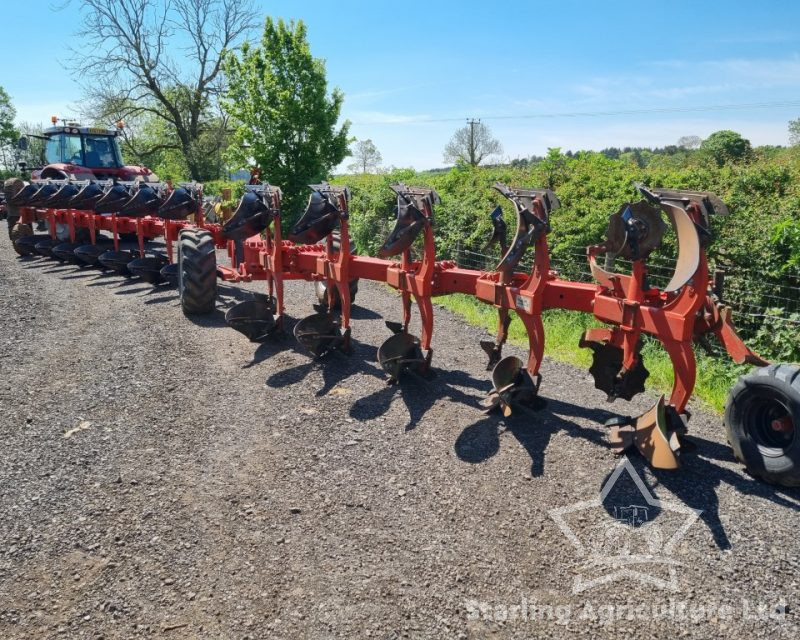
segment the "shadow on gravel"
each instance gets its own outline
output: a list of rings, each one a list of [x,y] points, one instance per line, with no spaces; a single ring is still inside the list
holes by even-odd
[[[86,284],[86,286],[92,287],[101,286],[122,286],[128,282],[131,278],[112,272],[102,272],[97,275],[95,280]]]
[[[179,295],[173,288],[166,286],[158,286],[152,288],[145,297],[144,304],[148,305],[157,304],[162,304],[179,300]]]
[[[243,367],[247,368],[256,365],[280,352],[293,351],[309,358],[307,362],[274,373],[266,379],[266,385],[272,387],[282,387],[299,383],[314,371],[320,371],[323,378],[323,385],[314,393],[318,397],[324,396],[345,379],[359,373],[382,378],[382,371],[372,363],[377,357],[377,349],[371,345],[351,340],[352,353],[347,355],[337,351],[331,351],[318,358],[313,358],[297,344],[292,336],[292,323],[287,323],[283,337],[277,337],[260,345],[256,351],[251,362]]]
[[[243,301],[264,297],[264,294],[254,292],[225,284],[218,283],[217,294],[217,305],[212,313],[200,315],[185,315],[185,318],[197,326],[208,328],[228,328],[225,318],[225,312],[236,303]],[[176,292],[175,298],[179,297]]]
[[[364,319],[380,319],[382,316],[376,312],[357,305],[354,302],[352,307],[351,305],[351,319],[361,320]]]
[[[299,351],[291,331],[291,327],[294,323],[288,316],[284,315],[284,331],[274,333],[265,341],[260,343],[254,352],[250,362],[242,366],[243,369],[247,369],[257,365],[269,359],[275,355],[289,350],[294,351]]]
[[[152,285],[140,286],[134,288],[130,288],[122,290],[120,284],[119,290],[115,291],[115,295],[129,295],[146,292],[150,292],[152,289]],[[142,282],[137,280],[138,281],[129,281],[123,284],[129,284],[133,286],[144,284]]]
[[[24,269],[39,268],[61,264],[38,256],[18,256],[17,259],[18,263],[22,264]]]
[[[602,422],[612,414],[602,410],[593,410],[552,399],[547,399],[547,404],[543,409],[536,411],[518,411],[508,418],[500,418],[496,415],[486,416],[463,430],[455,444],[455,452],[461,460],[471,463],[483,463],[499,451],[501,437],[509,432],[526,451],[531,458],[531,476],[541,476],[544,472],[545,452],[549,444],[551,436],[560,431],[564,431],[571,437],[578,437],[605,447],[603,433],[596,429],[586,428],[562,416],[578,417]]]
[[[225,319],[225,312],[217,307],[214,311],[208,314],[198,315],[188,315],[184,314],[184,317],[192,323],[200,327],[213,328],[228,328]]]
[[[265,298],[266,293],[256,292],[225,284],[220,283],[217,286],[217,292],[218,296],[217,303],[224,307],[228,308],[239,302],[261,298]]]
[[[410,431],[416,428],[427,412],[436,402],[443,398],[478,409],[480,400],[477,396],[463,392],[459,387],[479,390],[485,393],[491,386],[487,380],[479,380],[460,370],[437,371],[434,378],[430,380],[410,375],[406,376],[396,385],[388,386],[370,395],[356,400],[351,407],[349,416],[359,420],[370,420],[387,413],[394,399],[399,397],[405,405],[409,413],[409,421],[405,426],[405,431]],[[369,365],[377,371],[378,376],[385,378],[385,373],[377,367]]]
[[[719,515],[719,504],[716,489],[724,483],[733,487],[741,493],[767,500],[778,506],[796,511],[800,510],[800,489],[772,486],[746,475],[744,471],[734,471],[714,463],[713,460],[736,462],[729,448],[719,443],[691,436],[690,441],[697,446],[697,450],[681,457],[682,468],[676,472],[649,469],[645,460],[637,453],[631,454],[629,458],[652,493],[652,489],[647,479],[648,473],[656,478],[659,486],[665,487],[687,506],[701,511],[699,518],[708,527],[718,548],[729,549],[731,545]]]
[[[718,548],[729,549],[731,545],[719,515],[719,502],[716,490],[723,483],[732,486],[742,493],[767,500],[779,506],[796,511],[800,510],[800,489],[772,486],[718,464],[713,461],[735,462],[729,448],[719,443],[691,436],[690,441],[697,446],[696,451],[682,455],[680,471],[670,471],[651,469],[643,457],[634,450],[627,456],[649,490],[658,497],[651,479],[656,478],[655,487],[663,486],[684,504],[701,512],[699,518],[709,529]],[[551,436],[558,431],[565,430],[571,437],[580,437],[598,445],[597,455],[612,458],[602,429],[585,428],[561,416],[579,417],[597,422],[599,427],[611,414],[605,411],[586,408],[555,400],[548,399],[547,408],[536,413],[537,419],[533,421],[523,413],[504,419],[488,415],[463,430],[455,444],[455,452],[462,461],[476,464],[484,462],[499,452],[502,435],[510,432],[531,456],[531,475],[542,476],[546,450]],[[615,469],[613,465],[598,489],[598,493]]]
[[[42,273],[53,274],[61,274],[75,271],[79,268],[74,265],[58,263],[59,262],[45,261],[38,263],[32,263],[24,268],[40,268]]]

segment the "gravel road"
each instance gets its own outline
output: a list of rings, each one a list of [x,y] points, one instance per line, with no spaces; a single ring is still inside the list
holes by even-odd
[[[485,334],[437,308],[434,340],[436,379],[389,388],[376,362],[376,348],[389,334],[382,319],[400,319],[399,298],[382,286],[363,282],[353,314],[354,355],[333,354],[316,363],[296,349],[292,338],[256,346],[224,325],[223,310],[262,286],[221,287],[217,313],[197,321],[182,316],[174,290],[39,259],[17,259],[4,232],[0,241],[0,521],[0,638],[409,638],[716,637],[798,637],[799,492],[767,486],[745,475],[726,446],[720,417],[696,410],[689,426],[698,446],[679,472],[651,472],[636,454],[622,467],[607,449],[602,421],[614,413],[643,411],[656,400],[652,395],[609,406],[586,372],[547,359],[542,370],[546,409],[505,419],[482,416],[477,405],[490,387],[478,342]],[[311,312],[311,285],[296,282],[288,286],[288,313],[294,319]]]

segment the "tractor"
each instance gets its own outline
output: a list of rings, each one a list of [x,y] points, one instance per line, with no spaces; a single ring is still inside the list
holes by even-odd
[[[41,167],[29,168],[25,162],[18,163],[23,174],[30,172],[31,180],[107,180],[145,182],[152,183],[158,182],[158,176],[146,167],[124,164],[118,141],[123,129],[123,123],[118,121],[115,128],[85,127],[76,122],[68,121],[51,116],[52,126],[44,130],[41,135],[32,135],[20,138],[18,146],[23,152],[29,148],[30,138],[36,138],[43,141]],[[20,222],[19,208],[7,203],[7,218],[9,234],[13,241],[33,233],[32,225]],[[56,238],[66,240],[70,233],[65,225],[57,225]],[[136,239],[133,234],[122,234],[122,240],[127,241]],[[88,242],[89,238],[84,228],[80,240]],[[46,221],[39,220],[40,231],[46,228]]]
[[[120,120],[114,129],[81,126],[75,122],[62,121],[62,125],[57,127],[58,119],[55,115],[51,119],[53,126],[44,130],[41,136],[33,136],[44,141],[43,160],[43,167],[31,170],[32,179],[46,178],[61,179],[72,178],[80,180],[95,179],[142,180],[148,182],[158,182],[158,177],[149,169],[142,166],[125,165],[119,148],[118,139],[122,132],[123,124]],[[28,149],[28,139],[24,137],[19,142],[20,149]]]

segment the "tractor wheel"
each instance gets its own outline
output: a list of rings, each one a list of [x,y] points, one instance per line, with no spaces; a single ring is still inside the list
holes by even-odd
[[[728,438],[737,459],[745,465],[749,473],[769,483],[787,486],[800,486],[800,436],[796,433],[800,425],[800,366],[783,364],[759,368],[740,378],[732,389],[726,402],[724,419]]]
[[[327,281],[315,281],[315,293],[319,304],[323,305],[327,305]],[[351,305],[354,303],[358,289],[358,279],[351,279],[349,283],[349,294]],[[340,309],[340,299],[338,287],[334,287],[333,292],[333,305],[334,309]]]
[[[207,230],[185,229],[180,232],[178,247],[178,285],[182,309],[186,315],[206,314],[214,311],[217,288],[216,257],[213,236]]]
[[[31,224],[21,224],[17,223],[18,218],[14,218],[13,223],[11,219],[9,219],[9,236],[15,251],[19,256],[29,255],[21,251],[17,248],[16,243],[17,240],[23,237],[33,235],[33,230]]]

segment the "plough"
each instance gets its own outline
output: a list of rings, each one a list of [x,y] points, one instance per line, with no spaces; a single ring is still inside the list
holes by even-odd
[[[332,350],[351,352],[351,307],[360,279],[385,283],[400,293],[401,315],[385,323],[390,334],[378,350],[378,362],[392,385],[407,375],[432,376],[433,297],[455,293],[468,294],[498,309],[496,339],[481,342],[493,386],[483,408],[509,416],[515,410],[535,410],[542,406],[540,370],[546,345],[542,313],[553,308],[592,314],[602,326],[585,331],[579,344],[592,351],[591,376],[609,400],[630,400],[644,389],[648,374],[641,352],[645,338],[661,342],[675,370],[672,391],[642,415],[608,420],[610,446],[617,455],[635,447],[656,469],[678,469],[682,452],[691,448],[686,436],[690,414],[686,407],[695,384],[697,366],[693,346],[714,336],[735,362],[760,367],[741,378],[730,393],[725,412],[726,433],[735,453],[751,473],[767,481],[787,485],[800,485],[800,442],[794,430],[800,419],[800,368],[794,365],[771,365],[749,349],[736,333],[729,310],[710,287],[705,248],[710,240],[712,216],[728,214],[725,204],[712,193],[649,188],[637,183],[642,200],[625,204],[610,217],[605,241],[587,248],[587,258],[595,283],[571,282],[551,268],[548,241],[552,219],[561,204],[553,191],[494,185],[495,190],[513,204],[517,227],[511,240],[500,206],[492,212],[492,244],[499,243],[502,255],[493,271],[466,269],[449,260],[436,260],[433,226],[438,194],[431,189],[392,185],[397,201],[395,226],[376,257],[356,255],[349,234],[350,189],[325,183],[312,185],[308,208],[284,240],[281,230],[281,189],[267,184],[249,184],[232,218],[223,225],[204,222],[201,185],[108,181],[65,180],[7,184],[8,205],[20,208],[18,224],[47,221],[48,237],[17,234],[15,245],[19,253],[51,255],[138,274],[150,281],[177,279],[182,308],[186,314],[209,313],[215,308],[216,281],[267,281],[267,295],[235,304],[226,312],[226,323],[256,343],[286,332],[284,281],[299,279],[316,283],[315,313],[295,322],[293,333],[299,343],[316,358]],[[659,290],[648,279],[647,261],[671,226],[676,235],[677,265],[668,284]],[[528,361],[503,355],[512,311],[521,319],[528,336]],[[166,257],[145,258],[144,240],[158,236],[166,239]],[[119,250],[119,234],[136,233],[139,252]],[[420,317],[421,336],[411,335],[409,327],[414,305]],[[111,231],[113,248],[100,248],[98,231]],[[517,270],[527,252],[534,253],[530,273]],[[227,249],[230,265],[217,264],[216,249]],[[630,261],[630,273],[614,270],[616,258]],[[57,244],[56,231],[64,227],[69,240]],[[173,242],[177,242],[177,261],[173,260]]]

